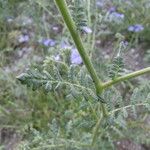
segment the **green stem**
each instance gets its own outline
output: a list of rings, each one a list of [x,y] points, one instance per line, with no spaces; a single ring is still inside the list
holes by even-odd
[[[103,90],[104,90],[110,86],[111,86],[119,82],[130,79],[131,78],[139,76],[146,73],[150,72],[150,67],[148,68],[143,69],[126,75],[121,77],[119,77],[114,80],[109,81],[104,83],[99,79],[95,70],[93,66],[87,53],[84,48],[82,41],[75,25],[75,24],[72,19],[70,14],[65,0],[55,0],[57,6],[63,17],[64,21],[65,22],[68,29],[78,50],[86,67],[90,74],[91,78],[92,78],[95,85],[97,95],[101,94]],[[98,120],[94,129],[93,133],[92,146],[96,143],[96,138],[97,140],[98,133],[102,119],[107,117],[108,113],[106,108],[104,104],[100,103],[102,104],[98,107],[101,107],[101,115]]]
[[[95,85],[96,90],[96,94],[99,95],[101,94],[104,88],[102,88],[103,83],[102,82],[98,77],[96,72],[94,68],[86,51],[85,50],[79,34],[77,31],[77,29],[72,19],[70,14],[66,3],[65,0],[55,0],[57,6],[63,17],[64,21],[65,22],[68,29],[71,35],[78,50],[86,67],[90,74],[91,78],[92,78]],[[92,145],[96,144],[95,143],[99,128],[100,127],[101,119],[107,115],[107,111],[105,105],[101,103],[101,107],[102,113],[100,119],[98,119],[98,121],[94,129],[93,136]]]
[[[100,127],[101,122],[103,118],[103,115],[101,113],[100,116],[94,128],[93,134],[92,141],[91,145],[94,146],[95,145],[98,134],[98,131]],[[99,105],[99,107],[100,107],[100,106]]]
[[[144,103],[140,103],[133,105],[129,105],[115,109],[110,112],[109,111],[109,115],[114,114],[116,112],[121,111],[121,110],[130,108],[134,106],[138,107],[139,106],[145,106],[149,103],[146,102]]]
[[[68,29],[72,37],[77,48],[84,63],[92,78],[96,88],[96,92],[100,94],[103,89],[102,88],[102,82],[98,77],[96,72],[94,68],[86,51],[85,50],[79,34],[76,28],[75,24],[72,19],[70,14],[65,0],[55,0],[57,6],[63,17],[64,21],[65,22]]]
[[[132,73],[130,73],[126,75],[119,77],[113,80],[108,81],[103,84],[103,89],[105,89],[113,85],[123,81],[128,80],[132,78],[134,78],[142,75],[146,73],[150,73],[150,67],[148,67],[134,72]]]

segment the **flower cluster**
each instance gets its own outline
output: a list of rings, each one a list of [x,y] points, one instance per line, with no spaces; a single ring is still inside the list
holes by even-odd
[[[140,24],[135,24],[137,25],[133,25],[128,27],[128,31],[133,32],[140,32],[144,30],[144,27]]]
[[[71,51],[70,60],[71,64],[76,64],[77,65],[82,64],[82,60],[78,51],[76,48],[72,48],[68,43],[62,42],[61,45],[62,50],[63,49],[67,49],[67,48],[71,49]]]
[[[124,14],[116,12],[113,12],[112,14],[115,18],[120,19],[124,19]]]
[[[122,13],[118,12],[116,7],[114,6],[113,6],[109,8],[107,12],[109,19],[110,22],[114,21],[114,22],[119,24],[122,23],[123,19],[124,21],[125,15]]]
[[[45,46],[55,46],[56,45],[56,41],[52,39],[46,38],[39,41],[39,43],[43,44]]]

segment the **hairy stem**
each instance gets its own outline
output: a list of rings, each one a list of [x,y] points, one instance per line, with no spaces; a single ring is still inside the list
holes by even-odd
[[[99,95],[101,94],[104,88],[102,88],[103,83],[102,82],[98,77],[96,72],[94,68],[86,51],[85,50],[79,34],[75,25],[72,19],[70,14],[66,3],[65,0],[55,0],[57,6],[63,17],[64,21],[65,22],[68,29],[71,35],[78,50],[86,67],[90,74],[91,78],[92,78],[95,85],[96,90],[96,94]],[[92,145],[94,145],[96,141],[96,139],[98,132],[101,121],[102,118],[106,116],[107,115],[107,111],[105,105],[101,103],[102,117],[100,117],[100,119],[98,119],[96,126],[94,129],[93,136]]]
[[[133,78],[143,75],[143,74],[150,73],[150,67],[148,67],[134,72],[132,73],[130,73],[126,75],[119,77],[113,80],[108,81],[103,84],[103,89],[106,89],[111,86],[120,82],[131,79],[132,78]]]
[[[73,19],[72,19],[70,14],[65,0],[55,0],[57,6],[63,17],[64,21],[65,22],[68,29],[78,50],[83,61],[92,78],[96,88],[97,93],[101,93],[102,89],[102,82],[98,77],[96,72],[94,68],[86,51],[85,50],[79,34],[76,27],[74,21],[73,23]]]

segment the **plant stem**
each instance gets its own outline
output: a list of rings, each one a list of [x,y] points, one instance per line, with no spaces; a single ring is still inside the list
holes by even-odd
[[[102,114],[101,114],[94,128],[92,142],[91,144],[93,147],[96,142],[96,140],[98,135],[98,131],[100,127],[101,122],[103,117]]]
[[[102,82],[98,77],[96,72],[93,66],[87,53],[84,48],[82,41],[75,25],[72,19],[70,14],[66,3],[65,0],[55,0],[57,6],[63,17],[64,21],[65,22],[68,29],[71,35],[78,50],[86,67],[90,74],[91,78],[92,78],[95,85],[96,90],[96,94],[99,95],[101,94],[104,88],[102,87],[103,83]],[[101,121],[102,118],[107,116],[107,111],[105,105],[101,103],[101,108],[102,112],[101,116],[98,120],[96,125],[94,129],[93,136],[92,145],[94,145],[96,141],[97,136]]]
[[[133,105],[129,105],[115,109],[114,110],[109,112],[109,115],[114,114],[116,112],[121,111],[121,110],[130,108],[134,106],[138,107],[139,106],[145,106],[149,103],[146,102],[144,103],[140,103]]]
[[[102,88],[102,82],[98,77],[96,72],[93,66],[87,53],[84,48],[82,41],[76,27],[74,21],[73,23],[73,19],[72,19],[70,14],[65,0],[55,0],[57,6],[63,17],[64,21],[65,22],[68,29],[71,35],[78,50],[86,67],[89,72],[92,79],[95,85],[96,91],[99,95],[103,89]]]
[[[70,14],[65,0],[55,0],[55,2],[58,8],[61,13],[65,23],[70,33],[82,59],[86,67],[90,74],[91,78],[92,78],[95,85],[97,95],[101,94],[103,90],[104,90],[110,86],[111,86],[119,82],[121,82],[125,80],[127,80],[131,78],[139,76],[146,73],[150,72],[150,67],[137,71],[134,72],[121,77],[116,78],[115,80],[111,80],[107,82],[103,83],[98,77],[96,72],[84,47],[81,39],[74,22],[73,21]],[[99,130],[102,119],[107,117],[108,115],[107,109],[106,109],[105,105],[101,103],[100,105],[99,103],[99,107],[101,107],[101,110],[102,112],[97,122],[93,132],[92,147],[96,142],[96,141],[98,134],[98,130]]]
[[[120,82],[131,79],[132,78],[133,78],[137,77],[146,73],[150,73],[150,67],[148,67],[134,72],[132,73],[130,73],[126,75],[119,77],[113,80],[108,81],[103,84],[103,89],[106,89],[111,86]]]

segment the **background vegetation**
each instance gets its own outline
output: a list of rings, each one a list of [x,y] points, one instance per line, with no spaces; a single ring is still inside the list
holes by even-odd
[[[40,71],[44,69],[55,74],[56,70],[55,65],[61,73],[63,79],[69,76],[75,83],[79,83],[85,87],[93,88],[90,78],[78,54],[74,51],[75,47],[68,31],[60,15],[57,10],[53,0],[0,0],[0,82],[0,149],[29,150],[43,150],[47,149],[64,150],[74,150],[78,149],[87,150],[92,148],[87,148],[81,143],[90,143],[92,135],[91,132],[95,124],[95,118],[100,114],[97,109],[98,101],[94,100],[94,95],[76,89],[72,86],[66,86],[59,84],[55,85],[55,90],[48,92],[51,87],[49,86],[45,89],[42,88],[35,90],[37,86],[28,88],[20,83],[15,77],[30,68],[38,68]],[[115,69],[112,66],[114,58],[118,55],[119,46],[121,45],[121,55],[123,63],[123,71],[116,73],[126,73],[150,66],[150,0],[133,0],[129,1],[120,0],[116,1],[108,0],[83,0],[80,4],[84,9],[84,18],[87,22],[88,30],[82,32],[81,36],[85,46],[99,75],[104,81],[117,75],[109,72]],[[102,95],[110,105],[109,110],[111,111],[123,108],[108,119],[108,122],[104,123],[102,130],[95,147],[93,150],[103,149],[134,150],[142,149],[143,150],[150,149],[150,111],[149,107],[150,99],[150,76],[148,74],[132,80],[128,81],[111,88]],[[72,7],[75,1],[71,0],[67,0],[70,11],[74,14]],[[130,103],[133,107],[130,109],[125,107]],[[70,71],[66,75],[66,64]],[[143,105],[139,107],[134,107],[138,103]],[[115,114],[115,124],[113,118]]]

